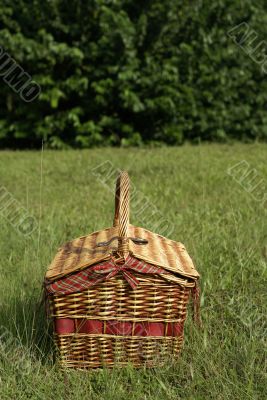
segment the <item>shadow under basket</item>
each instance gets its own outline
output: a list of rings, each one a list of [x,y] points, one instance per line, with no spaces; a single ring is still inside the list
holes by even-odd
[[[50,318],[53,318],[55,343],[58,350],[58,359],[61,366],[80,369],[101,367],[124,366],[130,363],[137,367],[143,366],[152,367],[160,365],[171,356],[177,358],[183,344],[184,325],[190,293],[193,297],[195,321],[199,321],[198,309],[199,305],[198,274],[183,245],[143,229],[129,225],[129,181],[127,173],[122,173],[117,180],[114,227],[79,238],[61,248],[47,272],[45,280],[45,289]]]

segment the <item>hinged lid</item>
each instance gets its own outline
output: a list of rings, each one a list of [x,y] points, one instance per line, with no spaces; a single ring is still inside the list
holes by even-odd
[[[116,186],[114,223],[113,227],[92,233],[87,236],[83,236],[67,243],[59,249],[53,261],[49,267],[46,274],[46,279],[51,281],[85,268],[89,266],[111,258],[111,255],[117,254],[120,257],[126,257],[129,253],[133,256],[146,262],[163,268],[169,271],[194,280],[198,279],[199,275],[195,268],[191,259],[182,243],[171,240],[142,228],[133,226],[129,224],[129,200],[130,196],[129,191],[129,178],[127,172],[121,172],[118,178]]]

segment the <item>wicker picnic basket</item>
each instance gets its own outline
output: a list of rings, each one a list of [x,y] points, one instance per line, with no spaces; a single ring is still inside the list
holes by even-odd
[[[45,292],[49,307],[49,311],[54,323],[54,336],[60,364],[65,367],[80,368],[90,368],[115,365],[122,366],[130,362],[135,366],[153,366],[161,364],[167,356],[177,356],[182,348],[184,324],[187,313],[187,306],[191,293],[193,298],[194,319],[198,320],[198,302],[199,296],[198,283],[199,275],[183,244],[165,238],[142,228],[129,225],[129,178],[127,172],[121,172],[117,180],[115,202],[115,215],[113,227],[78,238],[60,248],[48,270],[45,277]]]

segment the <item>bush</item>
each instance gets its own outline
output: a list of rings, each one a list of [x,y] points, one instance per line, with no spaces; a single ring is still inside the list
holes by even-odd
[[[259,44],[261,53],[265,58],[265,42],[260,43],[266,36],[266,26],[267,14],[262,0],[255,3],[246,0],[242,2],[226,0],[184,2],[180,0],[159,1],[155,0],[74,0],[68,3],[61,0],[42,0],[13,2],[2,0],[0,7],[0,34],[2,47],[41,87],[39,98],[27,103],[4,82],[0,56],[1,91],[0,104],[0,147],[39,147],[42,140],[52,148],[76,147],[80,148],[107,145],[139,146],[145,143],[177,145],[187,140],[198,142],[207,140],[222,141],[233,139],[250,141],[267,139],[266,92],[267,87],[263,61],[253,60],[249,53]],[[247,35],[246,41],[249,45],[254,29],[257,35],[251,48],[242,48],[236,43]],[[228,32],[243,21],[241,36],[237,38],[238,29]]]

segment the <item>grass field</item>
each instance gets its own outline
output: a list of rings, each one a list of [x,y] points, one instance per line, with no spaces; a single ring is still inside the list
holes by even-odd
[[[264,204],[264,189],[267,195],[267,145],[212,145],[154,149],[114,149],[55,152],[0,152],[0,272],[0,399],[75,399],[113,400],[118,399],[136,400],[189,399],[266,399],[266,357],[264,343],[266,339],[266,283],[267,237],[266,222],[267,196]],[[59,245],[71,239],[111,225],[113,217],[113,193],[95,176],[100,164],[108,160],[114,168],[127,169],[134,185],[173,225],[172,239],[183,242],[201,274],[201,299],[203,330],[195,329],[190,314],[185,328],[185,344],[180,359],[168,361],[164,367],[148,370],[135,370],[131,368],[82,372],[61,372],[54,363],[51,332],[46,322],[43,307],[40,303],[41,289],[44,274]],[[29,237],[22,234],[3,206],[3,195],[6,191],[37,220],[37,229]],[[241,179],[237,169],[227,170],[243,160],[241,169],[253,170],[262,192],[250,191],[248,178]],[[131,217],[131,223],[152,229],[148,206],[139,216],[136,207]]]

